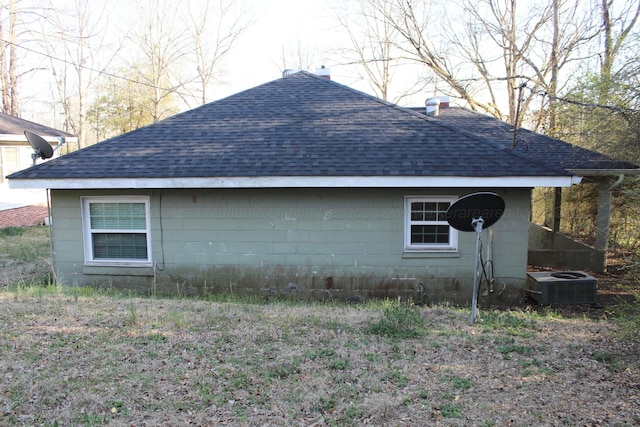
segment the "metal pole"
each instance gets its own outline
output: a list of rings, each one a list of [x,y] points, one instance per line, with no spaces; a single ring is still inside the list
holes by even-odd
[[[470,323],[474,325],[475,321],[477,308],[477,297],[479,285],[479,266],[480,260],[481,240],[482,228],[485,221],[481,217],[472,220],[472,226],[476,231],[477,238],[476,241],[475,266],[474,273],[474,280],[471,312]]]

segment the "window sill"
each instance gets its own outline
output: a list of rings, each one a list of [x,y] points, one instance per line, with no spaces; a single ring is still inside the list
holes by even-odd
[[[137,265],[129,263],[124,264],[122,263],[113,263],[109,264],[99,263],[101,264],[93,263],[87,263],[83,265],[82,273],[88,275],[99,275],[122,276],[153,276],[154,274],[152,265],[148,264],[141,264]]]
[[[403,259],[430,258],[460,258],[460,252],[456,250],[451,250],[449,251],[410,251],[412,252],[405,251],[402,256]]]

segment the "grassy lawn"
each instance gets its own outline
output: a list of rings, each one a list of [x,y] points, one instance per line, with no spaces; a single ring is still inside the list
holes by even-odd
[[[49,227],[41,226],[23,228],[11,227],[0,229],[0,289],[9,286],[32,284],[36,281],[50,281],[51,279]]]
[[[560,318],[550,312],[544,315],[509,311],[483,312],[480,323],[469,325],[469,311],[445,307],[414,307],[388,301],[355,306],[284,302],[227,302],[178,299],[154,299],[92,293],[88,290],[30,287],[0,292],[0,380],[3,402],[0,423],[10,425],[261,425],[475,425],[479,426],[586,425],[635,425],[640,422],[640,395],[636,345],[615,338],[615,325],[606,320]]]
[[[481,311],[479,323],[469,325],[469,310],[446,306],[420,307],[388,301],[349,305],[288,301],[241,300],[229,297],[212,300],[147,298],[82,288],[53,287],[45,265],[49,241],[44,227],[34,227],[16,235],[0,236],[0,260],[8,283],[0,287],[0,425],[77,426],[233,425],[246,426],[402,425],[407,426],[578,426],[589,425],[628,426],[640,424],[640,370],[638,338],[638,303],[576,315],[561,314],[553,310],[525,310]]]

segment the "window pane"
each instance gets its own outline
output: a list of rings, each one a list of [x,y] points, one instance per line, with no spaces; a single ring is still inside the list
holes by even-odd
[[[438,244],[449,244],[449,226],[447,225],[437,225],[439,226],[435,226],[435,243]]]
[[[93,247],[94,259],[147,259],[147,242],[145,233],[93,233]]]
[[[90,221],[92,229],[136,230],[146,229],[145,203],[90,203]]]
[[[450,205],[450,202],[411,202],[411,221],[435,221],[442,222],[446,221],[446,213]]]
[[[437,210],[437,216],[436,221],[447,221],[446,217],[446,213],[451,203],[447,202],[438,202],[437,205],[438,205]]]
[[[449,244],[449,225],[411,225],[411,244]]]
[[[424,221],[424,203],[420,202],[412,202],[411,205],[411,221]]]
[[[145,207],[143,203],[118,203],[118,209],[119,229],[146,229],[145,212]]]
[[[426,221],[436,221],[437,219],[438,203],[432,203],[434,202],[430,203],[425,203],[425,212],[424,216]]]

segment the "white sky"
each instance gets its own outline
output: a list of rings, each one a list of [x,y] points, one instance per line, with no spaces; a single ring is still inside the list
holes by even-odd
[[[286,68],[293,68],[292,63],[298,59],[295,51],[299,46],[311,73],[323,64],[330,69],[332,80],[364,92],[373,93],[367,82],[359,79],[353,68],[340,63],[346,61],[339,53],[340,48],[353,48],[345,30],[340,26],[335,15],[349,3],[354,4],[353,0],[232,0],[239,4],[244,3],[249,9],[253,22],[237,41],[222,64],[224,73],[222,80],[226,83],[210,88],[208,92],[209,101],[219,99],[281,77],[281,73],[284,67],[283,58],[287,60]],[[39,71],[29,75],[30,81],[22,80],[23,116],[38,121],[45,121],[41,116],[51,109],[50,99],[55,85],[48,59],[39,58]],[[106,29],[118,32],[119,37],[139,18],[135,11],[137,3],[130,0],[116,0],[112,3],[104,3],[114,9],[108,19],[101,21]],[[394,77],[391,86],[390,100],[407,91],[415,82],[420,80],[426,69],[404,64]],[[401,101],[402,105],[422,106],[427,97],[443,94],[431,87],[431,93],[419,93]],[[446,5],[448,11],[457,3],[446,0],[429,0],[429,4]],[[54,0],[56,5],[68,3],[70,12],[75,9],[75,0]],[[535,4],[535,0],[523,0],[519,5],[520,10],[529,10],[528,5]],[[91,6],[103,3],[98,0],[79,0]],[[43,105],[29,105],[31,99],[44,99]],[[45,0],[23,0],[36,4]],[[60,58],[65,57],[64,52],[54,52]],[[143,0],[151,3],[158,0]]]
[[[237,0],[248,8],[252,22],[236,42],[222,63],[224,84],[209,88],[208,97],[210,101],[220,99],[266,82],[281,78],[284,66],[283,57],[287,60],[287,68],[297,68],[290,64],[297,61],[298,48],[309,64],[307,71],[315,72],[322,64],[330,69],[333,80],[359,90],[372,93],[366,82],[359,81],[353,70],[339,64],[343,58],[336,53],[339,48],[351,48],[351,43],[344,30],[338,23],[334,15],[337,10],[331,8],[332,4],[346,3],[346,0]],[[39,58],[42,69],[31,76],[31,81],[27,84],[23,81],[22,94],[24,98],[22,113],[24,118],[47,123],[46,115],[52,106],[46,101],[40,105],[32,100],[45,98],[53,93],[54,82],[48,59]],[[136,18],[135,3],[125,0],[119,0],[111,6],[115,11],[105,23],[104,29],[111,29],[120,37]],[[69,10],[74,12],[75,6],[71,0],[60,0],[62,4],[67,1]],[[54,127],[60,127],[58,114],[54,114]],[[54,54],[62,59],[65,53],[61,51]]]
[[[331,79],[354,89],[375,95],[368,82],[361,79],[354,66],[343,65],[347,61],[339,49],[353,49],[351,41],[346,31],[339,23],[336,17],[340,10],[344,10],[351,1],[343,0],[254,0],[254,8],[255,22],[241,38],[225,63],[225,68],[227,85],[216,87],[213,94],[213,99],[219,99],[266,82],[280,78],[283,67],[283,56],[289,61],[297,60],[296,51],[299,46],[309,65],[305,71],[314,72],[323,65],[330,69]],[[389,100],[406,92],[420,78],[419,73],[425,71],[413,65],[406,65],[395,71]],[[425,92],[405,97],[400,103],[406,106],[424,106],[424,100],[434,94]],[[286,68],[295,68],[288,62]]]
[[[345,81],[349,73],[329,58],[326,53],[339,47],[349,47],[349,41],[331,13],[329,0],[263,0],[258,2],[252,11],[256,18],[254,22],[241,38],[225,62],[227,86],[216,89],[217,98],[238,92],[281,77],[283,65],[283,57],[290,61],[295,59],[292,52],[300,46],[304,55],[312,59],[313,68],[305,71],[315,72],[322,64],[331,69],[332,78],[341,83],[351,85],[351,81]]]

